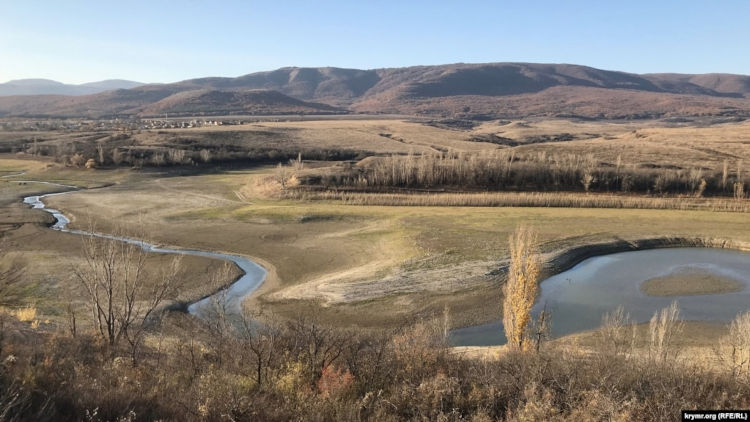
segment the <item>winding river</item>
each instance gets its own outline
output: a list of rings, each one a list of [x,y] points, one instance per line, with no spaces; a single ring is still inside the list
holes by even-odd
[[[200,317],[207,317],[217,302],[222,305],[228,316],[235,317],[242,315],[242,300],[260,287],[266,276],[266,270],[251,260],[243,256],[214,252],[188,249],[166,248],[141,240],[132,238],[67,228],[70,221],[61,211],[47,207],[43,201],[44,198],[72,193],[80,190],[76,186],[53,183],[49,182],[16,180],[17,183],[36,183],[60,187],[68,190],[60,192],[25,197],[22,201],[36,209],[40,209],[49,213],[55,218],[55,223],[50,227],[57,231],[85,236],[92,236],[124,242],[138,246],[147,252],[207,257],[232,262],[244,272],[238,279],[227,288],[189,304],[187,308],[189,313]]]
[[[551,336],[557,337],[598,328],[601,324],[602,316],[622,305],[635,322],[647,322],[656,311],[677,300],[683,320],[724,322],[732,320],[736,315],[750,309],[750,254],[734,250],[690,247],[645,250],[617,253],[589,258],[568,270],[548,278],[540,284],[540,293],[532,311],[536,317],[545,307],[551,316]],[[674,296],[649,296],[640,288],[643,282],[663,277],[683,274],[694,272],[732,280],[738,286],[733,292],[709,294]],[[496,345],[506,343],[501,320],[490,323],[458,329],[451,333],[452,343],[458,345]]]
[[[557,337],[598,328],[604,315],[622,305],[635,322],[647,322],[655,311],[667,306],[677,299],[683,320],[714,321],[729,321],[737,315],[750,309],[750,254],[733,250],[690,247],[657,249],[616,253],[585,259],[570,269],[548,278],[540,284],[540,293],[532,311],[537,316],[544,308],[551,313],[551,336]],[[162,247],[142,240],[68,228],[70,219],[58,210],[47,207],[42,199],[78,191],[79,187],[48,182],[15,180],[19,183],[36,183],[65,188],[65,191],[25,197],[24,203],[52,214],[55,219],[52,229],[67,233],[105,238],[137,245],[147,252],[199,256],[232,262],[242,270],[243,274],[227,288],[188,305],[187,312],[200,317],[208,317],[216,302],[222,304],[229,316],[242,316],[242,300],[259,288],[266,276],[265,269],[251,260],[242,256],[208,251]],[[694,271],[732,280],[738,287],[732,292],[681,296],[650,296],[644,292],[641,285],[648,280],[687,272]],[[506,343],[501,320],[451,331],[451,342],[456,345],[493,345]]]

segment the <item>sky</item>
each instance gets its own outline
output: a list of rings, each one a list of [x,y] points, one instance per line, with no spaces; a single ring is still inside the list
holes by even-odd
[[[450,1],[392,0],[304,1],[291,0],[241,1],[74,1],[0,0],[0,82],[25,78],[46,78],[73,84],[116,78],[147,82],[169,82],[205,76],[235,76],[287,66],[332,66],[364,69],[467,62],[500,62],[507,61],[580,64],[605,69],[641,73],[657,72],[702,73],[717,72],[750,74],[750,1],[746,0],[554,1]]]

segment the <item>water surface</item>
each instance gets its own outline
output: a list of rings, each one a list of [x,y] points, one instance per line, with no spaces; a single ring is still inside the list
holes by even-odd
[[[727,249],[693,248],[668,248],[619,253],[586,259],[571,269],[544,280],[540,285],[540,295],[533,309],[535,316],[545,307],[551,314],[551,335],[557,337],[598,328],[601,324],[602,316],[622,305],[635,322],[648,322],[656,310],[669,306],[672,301],[677,300],[683,319],[701,321],[731,321],[737,314],[750,310],[750,254]],[[736,292],[689,296],[656,297],[646,295],[639,287],[644,281],[692,269],[731,278],[743,284],[742,290]],[[493,345],[506,343],[501,321],[454,330],[451,334],[452,343],[459,345]]]

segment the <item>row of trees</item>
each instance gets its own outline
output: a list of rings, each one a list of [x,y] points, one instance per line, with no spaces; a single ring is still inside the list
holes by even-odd
[[[641,168],[634,165],[625,165],[619,156],[615,163],[603,163],[596,160],[592,155],[532,153],[518,154],[512,150],[477,153],[450,152],[416,155],[380,157],[343,175],[310,177],[306,183],[384,189],[393,187],[406,188],[429,188],[452,187],[475,189],[505,190],[630,192],[651,193],[675,193],[701,196],[705,194],[724,195],[744,195],[745,182],[742,159],[731,164],[726,160],[721,169],[709,170],[701,168],[681,169],[659,168]]]
[[[302,152],[307,159],[332,161],[349,160],[362,157],[361,152],[343,149],[307,148],[301,151],[296,148],[257,146],[206,141],[198,142],[175,139],[160,145],[142,145],[126,134],[107,136],[101,139],[95,138],[86,140],[47,142],[36,140],[25,141],[19,150],[31,155],[53,157],[58,162],[76,167],[98,167],[115,166],[146,167],[185,166],[242,162],[276,163],[294,159]]]

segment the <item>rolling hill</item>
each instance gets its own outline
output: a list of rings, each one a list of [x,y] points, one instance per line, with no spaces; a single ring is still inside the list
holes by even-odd
[[[448,117],[489,118],[544,116],[574,116],[588,118],[634,118],[713,115],[722,116],[750,116],[750,76],[725,74],[634,74],[566,64],[491,63],[487,64],[458,64],[365,70],[332,68],[302,68],[290,67],[231,78],[202,78],[161,85],[147,85],[76,97],[62,96],[0,97],[0,116],[140,116],[163,113],[254,114],[280,114],[294,111],[303,113],[336,112],[346,109],[353,112],[413,114]]]
[[[45,79],[22,79],[20,80],[14,80],[4,83],[0,83],[0,96],[27,95],[87,95],[115,89],[128,89],[140,86],[144,84],[138,82],[123,80],[107,80],[76,85],[70,84],[66,84],[51,80]]]
[[[149,116],[165,114],[176,115],[187,115],[192,114],[215,115],[254,114],[265,115],[274,114],[321,113],[340,113],[345,111],[326,104],[305,102],[271,90],[229,91],[202,89],[181,92],[174,94],[155,103],[145,106],[137,112],[139,116]]]

